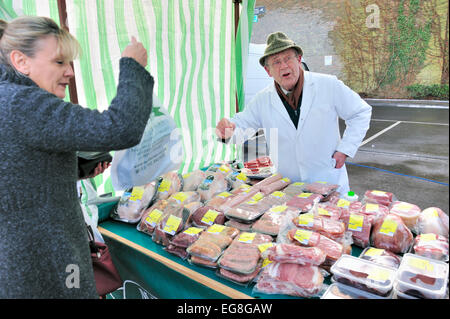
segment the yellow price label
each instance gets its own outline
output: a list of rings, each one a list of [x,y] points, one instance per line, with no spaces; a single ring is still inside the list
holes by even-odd
[[[219,170],[225,173],[229,172],[230,170],[231,172],[231,168],[227,167],[229,166],[223,165],[219,167]]]
[[[269,258],[265,258],[262,263],[262,266],[261,267],[263,268],[272,263],[271,259],[270,261]]]
[[[410,210],[413,206],[412,204],[406,203],[402,202],[404,203],[400,203],[396,205],[394,205],[394,207],[404,212],[406,212]]]
[[[432,233],[428,233],[424,234],[421,234],[420,237],[420,241],[429,242],[438,240],[437,239],[437,238],[436,234]]]
[[[242,172],[236,176],[236,179],[243,181],[246,181],[247,180],[247,176]]]
[[[386,192],[377,190],[373,190],[372,193],[372,194],[381,196],[386,195]]]
[[[312,227],[314,224],[314,215],[311,213],[307,213],[305,214],[301,214],[298,218],[298,225],[303,226]]]
[[[427,209],[422,212],[424,216],[425,217],[432,218],[439,217],[438,211],[435,209]]]
[[[171,235],[175,235],[176,232],[182,221],[182,218],[171,215],[170,215],[168,219],[164,228],[163,227],[163,231]]]
[[[354,214],[350,214],[349,220],[348,229],[354,231],[361,232],[362,230],[364,220],[364,216],[362,215]]]
[[[166,192],[170,189],[171,183],[171,181],[169,180],[163,179],[160,184],[158,188],[158,192]]]
[[[312,234],[312,231],[304,230],[298,229],[300,230],[297,230],[294,236],[294,240],[295,239],[301,243],[305,245],[308,245],[309,240]]]
[[[255,233],[244,232],[240,234],[238,241],[245,243],[252,243],[256,235],[256,233]]]
[[[190,235],[194,235],[198,234],[204,230],[202,228],[194,227],[190,227],[184,231],[182,232],[187,234]]]
[[[374,248],[370,248],[363,254],[366,256],[373,257],[380,256],[384,253],[384,249]]]
[[[368,213],[373,212],[378,212],[379,210],[379,206],[378,204],[374,204],[368,203],[367,202],[366,207],[365,211]]]
[[[379,231],[379,233],[380,233],[393,237],[395,233],[398,226],[397,222],[394,220],[387,218],[386,218],[383,223]]]
[[[422,259],[414,257],[410,257],[408,260],[408,265],[412,267],[422,271],[433,272],[434,270],[434,265],[432,264],[427,260]]]
[[[163,215],[163,212],[157,209],[152,210],[145,220],[145,222],[153,227],[160,222]]]
[[[296,186],[301,186],[305,184],[304,182],[295,182],[291,185]]]
[[[314,194],[312,193],[302,193],[298,195],[297,196],[297,197],[302,198],[308,198],[312,195]]]
[[[289,207],[285,205],[277,205],[279,206],[275,206],[270,209],[270,212],[279,213],[283,212]]]
[[[337,203],[337,207],[340,207],[345,208],[349,207],[350,203],[350,201],[343,199],[339,199]]]
[[[389,270],[374,268],[376,269],[371,270],[367,278],[372,280],[380,282],[384,282],[390,278],[391,272],[387,271]]]
[[[139,186],[135,187],[134,186],[129,200],[132,201],[134,201],[141,200],[143,196],[144,192],[144,188]]]
[[[331,216],[331,213],[327,210],[323,208],[319,207],[318,210],[318,214],[324,216]]]
[[[258,248],[261,253],[263,253],[269,248],[274,246],[274,244],[272,243],[262,243],[264,244],[260,244],[259,243]]]
[[[175,194],[171,197],[176,200],[177,200],[178,203],[182,203],[183,202],[187,199],[188,196],[189,195],[184,192],[179,192]]]
[[[219,214],[218,212],[213,210],[209,209],[204,215],[201,220],[201,222],[206,223],[204,224],[212,225]]]
[[[230,196],[232,196],[232,194],[228,192],[223,192],[217,195],[217,196],[222,198],[226,198]]]
[[[214,224],[208,228],[207,232],[212,233],[216,233],[214,234],[221,233],[225,228],[225,226],[224,225]]]
[[[277,197],[277,198],[281,198],[285,196],[286,194],[284,192],[278,191],[273,192],[271,195]]]

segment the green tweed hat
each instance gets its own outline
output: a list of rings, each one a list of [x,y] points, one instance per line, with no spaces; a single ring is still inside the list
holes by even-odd
[[[294,43],[295,42],[288,38],[288,36],[282,32],[275,32],[268,35],[267,40],[267,45],[263,56],[259,60],[260,64],[264,67],[265,63],[265,58],[271,55],[278,53],[287,49],[292,48],[296,49],[299,55],[303,55],[302,49]]]

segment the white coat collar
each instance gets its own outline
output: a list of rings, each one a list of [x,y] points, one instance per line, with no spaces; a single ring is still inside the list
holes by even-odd
[[[306,71],[304,73],[304,81],[303,92],[300,116],[298,125],[297,132],[300,132],[311,107],[315,94],[314,86],[314,82],[310,72]],[[277,92],[274,83],[271,86],[271,104],[274,108],[288,123],[287,125],[290,125],[295,131],[295,126],[292,121],[286,109]]]

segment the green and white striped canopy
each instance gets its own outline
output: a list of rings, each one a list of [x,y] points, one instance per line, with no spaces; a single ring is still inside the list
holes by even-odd
[[[236,109],[236,96],[243,109],[243,82],[255,0],[242,0],[239,29],[235,40],[234,9],[232,0],[66,0],[67,22],[70,31],[79,41],[83,50],[81,57],[74,62],[79,105],[105,111],[116,93],[119,59],[131,36],[135,36],[149,52],[148,70],[155,78],[154,92],[171,115],[182,132],[185,157],[180,169],[181,174],[223,160],[230,160],[239,155],[235,147],[216,142],[214,130],[220,118],[233,116]],[[33,15],[48,16],[59,22],[57,0],[0,0],[0,18],[9,20],[19,15]],[[108,171],[94,180],[99,194],[113,191]]]

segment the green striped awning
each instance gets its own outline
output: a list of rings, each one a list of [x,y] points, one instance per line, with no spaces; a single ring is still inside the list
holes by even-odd
[[[149,55],[148,71],[155,77],[154,92],[171,115],[182,132],[185,157],[180,169],[181,174],[223,160],[230,160],[238,156],[235,147],[217,142],[214,132],[216,124],[221,118],[234,116],[237,96],[242,110],[243,79],[255,0],[243,0],[236,46],[233,0],[66,0],[68,28],[79,41],[83,50],[82,56],[74,64],[79,104],[92,109],[105,110],[115,95],[120,54],[130,41],[131,36],[135,36],[148,49]],[[10,19],[18,15],[47,15],[59,22],[57,0],[0,0],[0,18]],[[95,179],[99,194],[113,191],[108,171]]]

